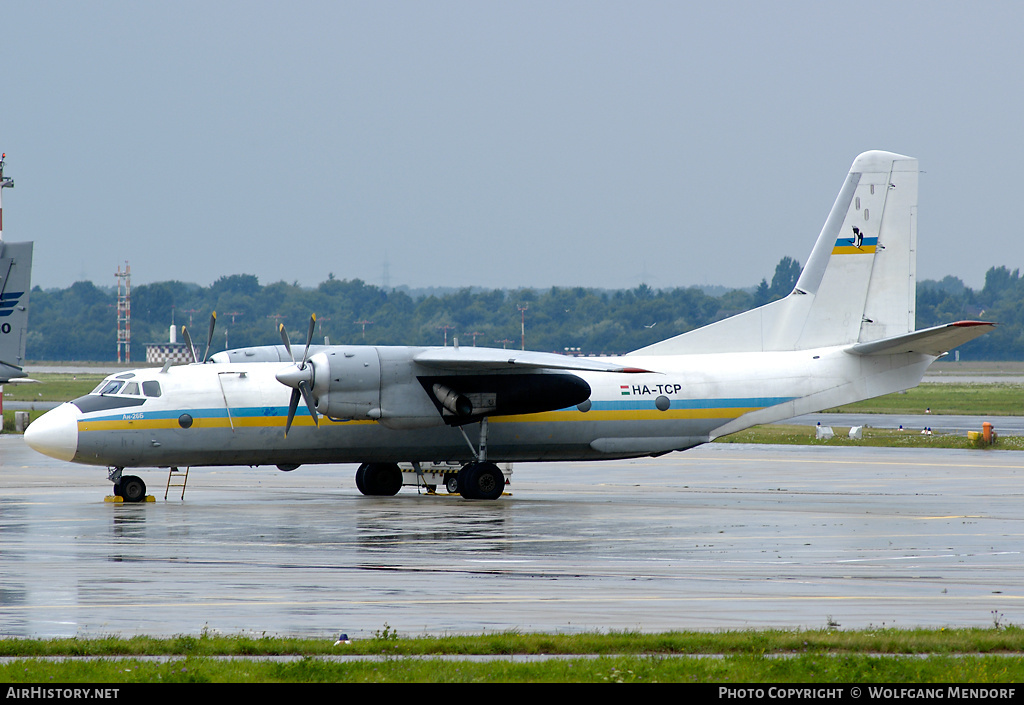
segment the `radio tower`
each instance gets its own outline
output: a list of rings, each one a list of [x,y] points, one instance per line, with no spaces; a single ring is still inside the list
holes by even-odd
[[[2,188],[14,188],[14,182],[12,178],[2,176],[5,164],[6,155],[5,153],[0,156],[0,194],[2,194]],[[2,233],[2,204],[0,204],[0,247],[2,247],[3,238]]]
[[[126,363],[130,362],[130,291],[131,287],[130,280],[130,266],[126,260],[124,272],[119,265],[116,274],[118,285],[117,312],[117,363],[122,363],[122,350],[123,350]]]

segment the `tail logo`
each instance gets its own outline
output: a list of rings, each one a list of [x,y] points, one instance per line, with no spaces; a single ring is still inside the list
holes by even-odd
[[[11,315],[14,311],[20,298],[23,296],[24,292],[0,293],[0,317],[5,317]]]
[[[866,237],[858,227],[853,226],[853,237],[840,237],[836,240],[832,253],[834,255],[867,254],[875,253],[877,248],[877,237]]]

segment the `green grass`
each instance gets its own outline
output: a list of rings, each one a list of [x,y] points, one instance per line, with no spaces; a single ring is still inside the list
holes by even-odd
[[[4,401],[68,401],[89,393],[107,376],[101,373],[43,373],[33,376],[39,383],[4,384]]]
[[[106,683],[170,682],[731,682],[735,683],[800,682],[968,683],[1020,682],[1024,677],[1024,629],[1000,625],[1001,615],[994,615],[992,628],[923,630],[873,629],[846,632],[840,630],[640,633],[621,632],[562,635],[502,633],[467,636],[400,638],[387,627],[373,638],[335,647],[332,641],[270,637],[198,635],[159,640],[150,637],[40,640],[0,639],[0,655],[23,657],[0,665],[0,681],[8,683],[73,682]],[[468,661],[444,656],[484,655],[498,657],[487,661]],[[563,657],[533,662],[514,657],[557,654]],[[260,656],[297,656],[285,662],[260,660]],[[360,660],[331,660],[330,656],[365,656]],[[98,659],[50,660],[59,657],[94,656]],[[165,656],[159,660],[143,659],[147,655]],[[687,658],[711,654],[717,658]]]
[[[118,656],[169,655],[185,657],[229,656],[332,655],[389,655],[393,656],[474,655],[607,655],[788,654],[801,653],[838,654],[866,653],[903,654],[1024,653],[1024,628],[1003,624],[1003,615],[993,615],[993,627],[948,629],[898,629],[886,627],[851,630],[828,628],[813,630],[751,630],[712,632],[690,631],[655,633],[619,631],[572,634],[538,634],[513,631],[479,635],[402,637],[386,626],[373,637],[335,646],[332,638],[316,639],[293,637],[200,634],[161,638],[145,636],[122,637],[38,639],[0,638],[0,656],[50,657],[55,656]]]
[[[137,683],[607,683],[783,683],[860,683],[915,684],[1020,683],[1024,677],[1024,658],[1017,656],[941,656],[924,658],[853,655],[836,656],[799,654],[785,659],[746,655],[707,659],[640,656],[553,659],[538,663],[501,659],[479,662],[439,659],[390,659],[336,662],[311,657],[288,662],[222,660],[187,658],[161,662],[130,660],[59,662],[19,661],[0,667],[0,679],[9,684],[72,683],[130,684]]]
[[[890,394],[872,399],[827,410],[831,412],[896,414],[924,414],[929,408],[932,414],[1017,416],[1024,414],[1024,385],[1001,383],[950,384],[942,383],[923,383],[905,392]]]

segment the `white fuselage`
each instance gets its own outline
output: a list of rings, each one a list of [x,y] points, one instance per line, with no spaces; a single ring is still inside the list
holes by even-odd
[[[481,425],[449,426],[419,380],[436,373],[411,361],[411,348],[371,347],[380,362],[379,419],[319,418],[319,426],[301,403],[287,436],[285,426],[291,390],[274,376],[289,364],[272,362],[201,364],[139,370],[108,377],[107,382],[125,382],[114,394],[94,393],[49,412],[30,426],[25,439],[35,450],[69,461],[110,467],[156,467],[370,462],[471,461]],[[627,374],[607,372],[572,372],[591,386],[590,398],[579,405],[538,413],[489,417],[487,451],[490,461],[575,460],[645,456],[686,449],[756,424],[780,420],[914,386],[934,357],[916,354],[863,357],[832,347],[804,351],[634,356],[615,360],[650,372]]]

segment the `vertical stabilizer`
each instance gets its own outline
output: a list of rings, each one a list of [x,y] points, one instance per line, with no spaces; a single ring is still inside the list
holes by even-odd
[[[5,243],[3,239],[2,212],[2,190],[14,186],[13,179],[4,176],[6,153],[0,156],[0,384],[12,379],[27,377],[22,370],[25,354],[33,243]]]
[[[646,355],[797,350],[870,341],[910,332],[915,326],[916,233],[918,162],[913,158],[883,151],[869,151],[856,157],[793,292],[785,298],[634,352]]]
[[[0,242],[0,383],[9,379],[27,376],[21,369],[25,359],[33,243],[12,243]]]

